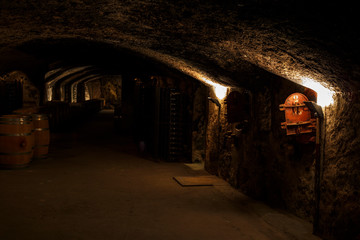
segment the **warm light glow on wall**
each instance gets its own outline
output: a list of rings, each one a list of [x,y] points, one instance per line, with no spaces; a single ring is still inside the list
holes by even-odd
[[[215,94],[218,99],[220,100],[224,99],[227,93],[227,87],[224,86],[214,82],[204,77],[201,77],[202,81],[207,84],[212,86],[214,89]]]
[[[46,100],[48,101],[52,101],[52,92],[53,94],[52,88],[53,88],[49,83],[45,83],[46,95]]]
[[[317,104],[321,106],[321,107],[325,107],[330,105],[333,104],[334,101],[333,96],[335,92],[323,86],[323,85],[316,81],[312,79],[307,77],[303,77],[301,80],[302,80],[302,85],[313,90],[317,93]]]
[[[227,91],[227,87],[217,83],[211,75],[206,74],[206,72],[202,71],[201,68],[197,68],[195,64],[192,63],[179,58],[157,52],[152,50],[146,49],[141,49],[137,47],[135,48],[131,46],[125,46],[131,49],[142,54],[158,60],[168,65],[173,68],[177,69],[182,72],[194,78],[199,80],[205,84],[213,87],[216,95],[219,100],[221,100],[226,97]],[[227,78],[222,77],[223,80]],[[221,82],[226,82],[225,80]]]
[[[218,99],[221,100],[225,98],[227,92],[227,88],[223,86],[219,85],[217,86],[215,86],[214,89],[215,94]]]

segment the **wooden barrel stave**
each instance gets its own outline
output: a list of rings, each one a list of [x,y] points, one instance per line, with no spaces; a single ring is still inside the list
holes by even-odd
[[[34,114],[32,115],[34,126],[34,136],[35,140],[34,149],[34,158],[36,159],[43,158],[47,158],[50,140],[50,138],[49,123],[47,115],[43,114]]]
[[[5,115],[0,117],[0,168],[19,168],[27,166],[30,163],[33,156],[34,139],[33,130],[33,123],[31,117],[27,116],[15,115]]]

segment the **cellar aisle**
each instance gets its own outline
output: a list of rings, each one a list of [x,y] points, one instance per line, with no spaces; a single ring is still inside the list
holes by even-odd
[[[274,210],[241,194],[225,183],[214,186],[183,187],[172,178],[178,176],[203,176],[208,174],[202,170],[195,170],[181,163],[168,163],[154,160],[138,154],[132,140],[113,133],[112,122],[112,111],[102,111],[92,120],[85,123],[75,131],[52,134],[52,142],[48,159],[33,161],[29,167],[24,169],[0,171],[0,240],[22,240],[99,239],[113,240],[158,239],[198,239],[237,239],[241,240],[254,239],[258,240],[265,239],[319,239],[311,234],[312,228],[311,224],[285,213]]]

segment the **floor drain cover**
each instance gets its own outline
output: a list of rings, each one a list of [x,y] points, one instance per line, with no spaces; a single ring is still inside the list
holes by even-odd
[[[220,179],[215,176],[178,176],[172,178],[182,186],[209,186],[220,185],[224,185],[224,184],[223,180]]]

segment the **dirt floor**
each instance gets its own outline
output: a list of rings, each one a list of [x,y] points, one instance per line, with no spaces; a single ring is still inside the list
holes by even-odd
[[[84,124],[74,132],[52,134],[52,142],[48,159],[33,161],[29,167],[24,169],[0,171],[0,240],[50,239],[54,240],[87,239],[133,239],[198,239],[236,239],[241,240],[254,239],[258,240],[265,239],[319,239],[311,234],[312,225],[291,215],[272,209],[261,203],[250,199],[217,178],[213,186],[181,186],[173,177],[191,177],[210,176],[198,166],[193,167],[189,164],[160,162],[138,154],[132,140],[113,133],[112,124],[112,116],[110,111],[102,111],[95,119]]]

